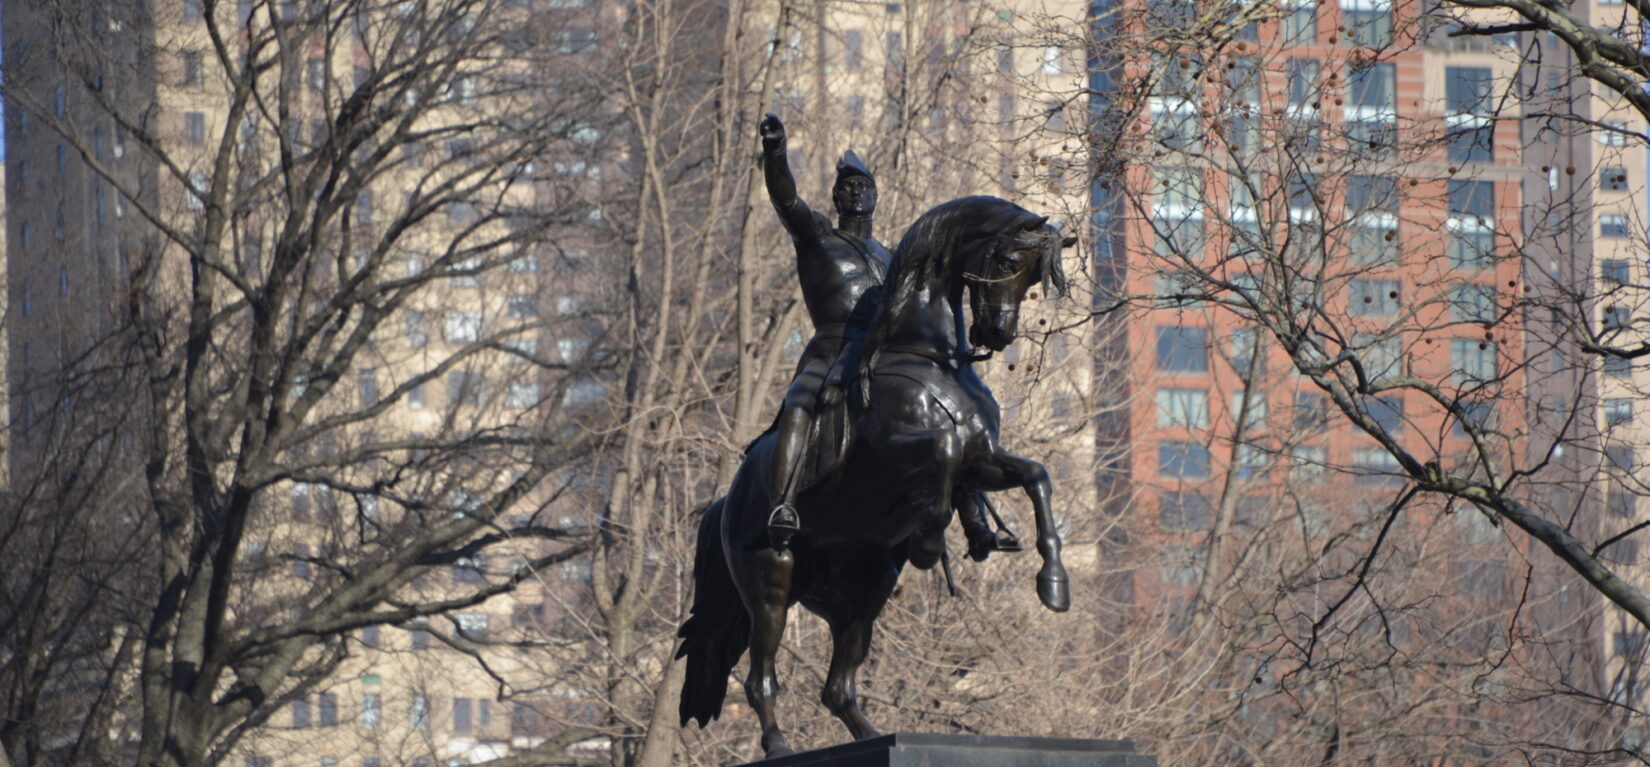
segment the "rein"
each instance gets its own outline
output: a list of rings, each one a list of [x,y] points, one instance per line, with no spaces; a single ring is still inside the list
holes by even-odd
[[[989,350],[979,353],[972,349],[965,348],[956,351],[944,352],[931,348],[912,345],[895,344],[885,346],[880,350],[884,353],[900,353],[923,357],[938,362],[981,362],[991,359],[993,352]]]

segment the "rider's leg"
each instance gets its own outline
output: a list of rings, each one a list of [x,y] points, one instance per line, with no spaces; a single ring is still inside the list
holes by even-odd
[[[777,501],[769,517],[770,543],[777,549],[786,549],[792,536],[800,530],[800,518],[794,504],[802,481],[803,463],[811,435],[818,390],[823,381],[823,372],[810,365],[800,372],[786,394],[778,424],[769,486],[776,493]]]
[[[773,473],[770,486],[777,491],[777,502],[770,515],[769,526],[775,548],[783,549],[788,543],[790,536],[800,530],[800,520],[794,505],[796,490],[793,476],[799,472],[813,415],[803,408],[791,407],[788,402],[780,417],[776,438],[774,459],[771,463]]]

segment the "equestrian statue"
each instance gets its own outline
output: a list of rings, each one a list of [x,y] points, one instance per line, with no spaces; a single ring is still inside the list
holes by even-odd
[[[855,676],[869,649],[872,625],[890,596],[904,565],[932,566],[954,507],[961,513],[974,555],[975,539],[993,535],[977,512],[984,492],[1021,487],[1031,499],[1042,566],[1035,580],[1038,597],[1052,611],[1069,609],[1069,588],[1051,503],[1052,484],[1043,465],[1005,452],[999,443],[1000,409],[972,364],[1015,340],[1020,303],[1039,282],[1047,293],[1066,293],[1060,250],[1072,243],[1044,218],[1000,198],[974,195],[947,202],[925,213],[905,234],[890,259],[869,235],[876,190],[870,172],[850,152],[839,165],[834,197],[841,226],[835,227],[800,201],[784,158],[784,126],[771,114],[762,123],[765,180],[781,219],[795,242],[805,301],[816,328],[774,427],[751,443],[726,495],[707,506],[698,531],[692,613],[679,632],[687,672],[680,703],[681,720],[706,724],[720,715],[731,670],[748,648],[751,657],[745,693],[762,726],[762,746],[769,757],[792,753],[776,720],[776,655],[790,606],[799,602],[826,620],[834,646],[822,700],[856,740],[879,735],[858,706]]]
[[[891,255],[873,236],[872,226],[877,200],[876,179],[864,163],[851,149],[838,161],[832,199],[839,219],[836,227],[799,198],[787,156],[785,127],[778,117],[769,113],[759,126],[763,147],[762,162],[765,184],[778,217],[794,243],[799,284],[815,332],[802,352],[773,426],[776,456],[770,467],[770,485],[782,489],[767,522],[773,546],[782,550],[801,526],[794,504],[810,439],[816,434],[816,415],[821,396],[841,396],[836,382],[828,386],[829,373],[847,344],[863,336],[874,313]],[[998,519],[997,531],[985,520],[984,510],[998,516],[983,494],[958,494],[955,504],[974,560],[983,561],[992,550],[1019,551],[1018,539]],[[943,549],[942,525],[937,532],[912,540],[917,566],[927,569]]]

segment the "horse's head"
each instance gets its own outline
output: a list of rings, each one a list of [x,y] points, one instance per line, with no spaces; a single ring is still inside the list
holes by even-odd
[[[1015,339],[1020,305],[1033,285],[1042,283],[1046,292],[1068,293],[1067,280],[1061,268],[1061,249],[1075,243],[1075,238],[1066,238],[1044,217],[1036,217],[1018,222],[966,257],[963,274],[968,289],[973,318],[969,330],[969,344],[1001,351]]]

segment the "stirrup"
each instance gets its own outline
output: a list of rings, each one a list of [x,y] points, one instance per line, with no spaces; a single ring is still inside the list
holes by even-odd
[[[789,504],[781,504],[772,511],[768,524],[768,529],[771,546],[777,551],[782,551],[788,548],[791,538],[801,530],[799,516],[795,507]]]

